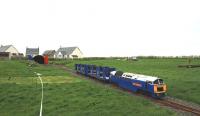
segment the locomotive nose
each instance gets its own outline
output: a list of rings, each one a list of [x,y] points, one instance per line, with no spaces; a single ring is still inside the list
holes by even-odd
[[[161,85],[155,84],[154,87],[154,93],[165,93],[167,89],[166,88],[166,84],[159,84]]]

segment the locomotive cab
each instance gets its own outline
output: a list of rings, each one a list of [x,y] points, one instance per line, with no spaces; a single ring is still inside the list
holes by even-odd
[[[157,79],[153,82],[154,88],[154,95],[152,96],[157,97],[162,97],[163,96],[164,97],[167,89],[166,86],[166,85],[163,81],[162,79]]]
[[[154,86],[154,93],[161,93],[166,92],[166,83],[165,85],[162,79],[157,79],[153,82]]]

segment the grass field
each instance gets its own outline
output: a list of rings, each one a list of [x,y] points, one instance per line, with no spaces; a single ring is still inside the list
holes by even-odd
[[[119,70],[131,72],[144,74],[153,76],[157,76],[163,79],[168,86],[168,90],[167,94],[170,96],[178,98],[195,103],[200,104],[200,68],[178,68],[177,65],[182,64],[187,64],[189,60],[185,59],[139,59],[139,61],[130,61],[111,59],[107,59],[105,60],[84,60],[64,61],[57,61],[57,63],[59,63],[66,64],[68,67],[73,68],[75,63],[80,63],[93,64],[105,66],[110,66],[115,67]],[[200,64],[200,59],[193,59],[191,63],[192,64]]]
[[[0,61],[0,116],[34,116],[39,115],[41,92],[41,87],[39,81],[34,74],[35,71],[42,74],[44,85],[44,95],[43,114],[46,116],[96,116],[129,116],[143,115],[154,116],[164,116],[175,115],[177,114],[167,109],[162,108],[145,99],[138,97],[132,95],[106,86],[86,79],[75,77],[66,72],[56,68],[47,66],[35,65],[34,67],[30,68],[28,63],[24,61]]]

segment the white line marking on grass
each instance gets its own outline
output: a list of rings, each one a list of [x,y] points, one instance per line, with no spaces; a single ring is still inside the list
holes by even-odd
[[[42,94],[41,101],[40,114],[39,116],[42,116],[42,110],[43,98],[43,82],[41,76],[40,78],[41,74],[40,73],[34,72],[38,77],[40,80],[42,88]]]

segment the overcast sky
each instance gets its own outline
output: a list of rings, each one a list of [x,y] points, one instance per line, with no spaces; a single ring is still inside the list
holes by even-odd
[[[128,0],[0,0],[0,45],[13,44],[20,52],[25,53],[26,47],[40,47],[40,51],[41,55],[44,50],[53,49],[57,50],[60,46],[64,47],[77,46],[81,49],[85,56],[126,56],[149,55],[200,55],[200,0],[187,0]]]

